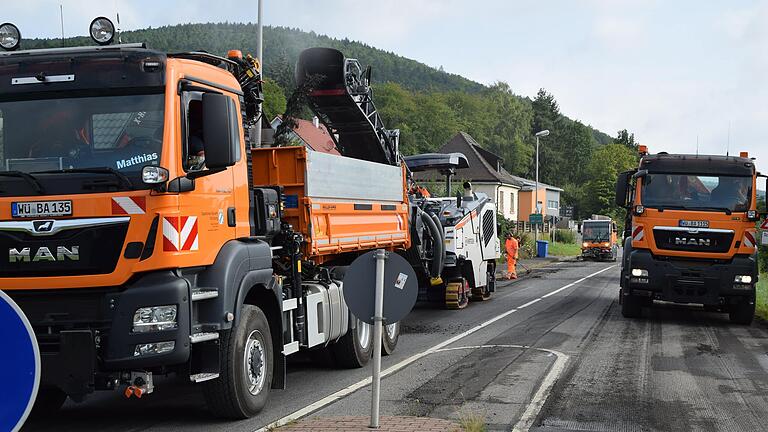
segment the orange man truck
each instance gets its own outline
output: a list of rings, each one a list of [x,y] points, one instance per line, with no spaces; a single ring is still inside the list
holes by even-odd
[[[582,259],[595,259],[616,261],[618,254],[618,236],[616,223],[607,216],[593,215],[591,219],[582,221],[582,226],[581,230],[582,238],[582,251],[581,255]]]
[[[168,54],[133,44],[0,52],[0,287],[21,306],[33,325],[41,350],[43,374],[37,407],[57,410],[68,396],[77,402],[95,390],[122,390],[127,396],[149,394],[154,386],[153,375],[175,373],[202,384],[209,408],[220,417],[243,418],[255,415],[265,405],[270,389],[285,387],[287,355],[306,349],[327,349],[342,367],[360,367],[368,361],[372,348],[372,329],[350,315],[342,295],[344,267],[360,254],[371,249],[405,250],[410,244],[405,168],[397,155],[397,134],[382,128],[358,64],[331,50],[302,57],[300,71],[326,70],[320,87],[311,94],[312,108],[331,126],[351,157],[322,154],[295,147],[249,149],[247,142],[258,122],[262,97],[258,62],[233,51],[225,58],[198,52]],[[398,326],[392,323],[384,333],[384,352],[392,352],[398,339]]]
[[[651,155],[640,145],[641,157],[638,169],[620,174],[616,187],[616,203],[628,209],[621,272],[620,301],[624,317],[638,317],[642,306],[650,306],[654,300],[705,305],[706,309],[727,312],[733,323],[751,324],[755,307],[755,287],[758,276],[756,224],[760,216],[757,210],[756,180],[759,175],[752,160],[745,152],[738,156],[691,155],[662,153]]]

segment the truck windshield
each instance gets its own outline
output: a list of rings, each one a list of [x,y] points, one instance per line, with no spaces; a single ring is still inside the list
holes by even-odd
[[[608,223],[584,223],[582,230],[582,236],[584,241],[608,241],[609,238],[610,228]]]
[[[117,170],[127,175],[138,175],[143,166],[159,164],[162,143],[164,98],[162,94],[136,94],[128,95],[4,101],[0,102],[0,171],[29,173],[33,174],[48,171],[105,168]]]
[[[641,196],[643,206],[655,208],[688,209],[707,211],[736,211],[740,212],[747,211],[750,207],[752,191],[752,177],[747,177],[708,175],[662,174],[647,174],[643,179]]]

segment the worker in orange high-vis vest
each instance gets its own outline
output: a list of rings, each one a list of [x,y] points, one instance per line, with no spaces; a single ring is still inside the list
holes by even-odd
[[[516,268],[516,262],[518,258],[519,243],[516,237],[509,233],[508,232],[506,240],[505,245],[507,264],[507,279],[517,279]]]

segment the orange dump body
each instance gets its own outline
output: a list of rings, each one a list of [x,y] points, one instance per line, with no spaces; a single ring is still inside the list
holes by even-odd
[[[302,146],[295,147],[261,148],[252,150],[253,186],[258,187],[282,186],[284,199],[283,219],[292,225],[294,230],[304,235],[304,259],[311,259],[319,264],[338,258],[340,254],[354,253],[378,248],[401,249],[409,247],[408,208],[404,168],[311,151]]]

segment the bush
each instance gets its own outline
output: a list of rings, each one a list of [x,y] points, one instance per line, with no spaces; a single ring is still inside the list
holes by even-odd
[[[575,233],[571,230],[567,229],[556,229],[555,232],[555,242],[570,244],[576,244],[576,237]]]
[[[531,258],[536,256],[536,246],[531,233],[518,233],[520,237],[519,244],[519,256],[521,259],[526,258]]]

